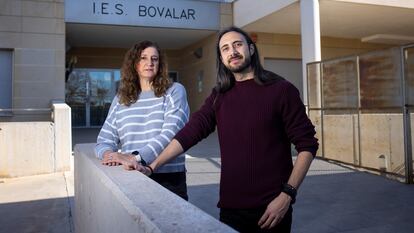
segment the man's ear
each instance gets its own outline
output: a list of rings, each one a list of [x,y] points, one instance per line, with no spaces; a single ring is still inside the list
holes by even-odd
[[[255,49],[253,44],[250,44],[249,49],[250,50],[250,54],[251,56],[255,53]]]

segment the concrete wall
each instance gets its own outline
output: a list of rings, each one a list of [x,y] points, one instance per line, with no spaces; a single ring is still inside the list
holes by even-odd
[[[99,160],[95,158],[93,150],[94,144],[78,144],[75,148],[75,202],[74,221],[75,229],[77,233],[134,232],[235,232],[230,228],[186,201],[167,190],[144,175],[136,171],[126,171],[121,166],[113,167],[101,165]]]
[[[65,70],[65,34],[64,11],[64,0],[52,0],[48,1],[36,0],[1,0],[0,5],[0,48],[7,49],[12,49],[14,54],[13,66],[14,70],[13,77],[13,108],[48,108],[52,99],[57,99],[64,100],[65,90],[64,76]],[[43,120],[49,118],[48,114],[39,114],[36,119]],[[26,118],[21,115],[16,115],[7,120],[18,120]]]
[[[54,170],[54,155],[55,151],[54,144],[54,137],[53,122],[0,122],[0,177],[14,177],[46,173]]]
[[[365,167],[370,167],[402,175],[405,174],[404,169],[399,169],[404,166],[404,141],[403,121],[402,114],[371,114],[367,115],[363,114],[360,117],[360,124],[361,132],[360,136],[361,152],[361,165]],[[384,159],[380,158],[382,154],[385,158]]]
[[[34,175],[64,171],[70,170],[71,146],[71,130],[70,107],[63,103],[56,103],[52,105],[53,115],[53,122],[0,122],[0,177],[14,177]]]
[[[355,165],[401,175],[405,175],[404,164],[404,134],[402,114],[360,114],[358,123],[358,117],[355,113],[345,115],[323,115],[323,150],[317,155],[325,158],[344,162]],[[316,111],[312,111],[310,117],[316,126],[317,130],[317,135],[321,140],[320,116]],[[413,115],[411,115],[411,124],[414,123]]]
[[[324,157],[330,159],[337,160],[352,164],[356,163],[357,166],[359,164],[355,160],[359,151],[356,144],[358,141],[357,137],[358,131],[356,128],[358,126],[357,119],[356,115],[348,114],[350,115],[324,115],[323,123],[324,143]]]

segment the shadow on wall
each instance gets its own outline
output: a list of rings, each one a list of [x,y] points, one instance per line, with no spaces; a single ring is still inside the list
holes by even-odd
[[[19,232],[49,232],[70,233],[74,232],[72,216],[69,206],[69,202],[73,202],[73,197],[70,197],[71,201],[66,198],[60,198],[10,203],[0,203],[0,233]]]

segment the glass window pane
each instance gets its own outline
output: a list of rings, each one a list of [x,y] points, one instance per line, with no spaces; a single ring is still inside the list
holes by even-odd
[[[373,52],[360,56],[359,64],[360,72],[360,85],[361,107],[369,109],[376,108],[383,108],[398,107],[402,106],[401,89],[400,90],[401,80],[401,66],[400,49],[398,48],[391,49]]]
[[[355,57],[351,57],[353,58],[348,58],[331,61],[323,62],[323,106],[326,108],[358,108],[357,70],[357,66]]]
[[[12,74],[13,66],[12,61],[13,57],[13,52],[10,50],[0,50],[0,109],[11,109],[12,107]],[[0,111],[0,116],[5,115],[9,115],[12,113],[10,112],[6,112]]]
[[[308,85],[308,104],[310,108],[321,108],[321,103],[320,99],[321,95],[320,90],[320,84],[321,76],[320,71],[321,63],[312,63],[307,65]]]
[[[111,89],[114,83],[112,81],[112,71],[95,71],[89,72],[90,84],[91,82],[90,89],[90,122],[91,126],[99,126],[103,124],[106,118],[111,103],[113,98]]]
[[[414,47],[410,47],[412,48],[407,48],[405,51],[405,75],[407,95],[407,103],[410,105],[414,105]]]
[[[66,103],[71,107],[72,119],[72,126],[77,127],[86,126],[86,109],[85,104],[87,99],[86,90],[86,85],[88,76],[86,70],[74,70],[69,76],[68,80],[66,84],[66,96],[65,94]]]

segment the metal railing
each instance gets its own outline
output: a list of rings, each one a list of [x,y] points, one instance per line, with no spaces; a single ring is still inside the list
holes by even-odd
[[[23,121],[21,122],[34,121],[51,121],[52,115],[53,112],[51,108],[0,108],[0,122],[16,122]]]
[[[403,178],[406,183],[414,183],[413,177],[412,140],[414,131],[411,124],[411,116],[414,112],[414,45],[400,47],[366,53],[360,55],[344,57],[307,64],[308,113],[316,126],[321,143],[321,150],[320,157],[331,159],[376,171],[388,175]],[[327,151],[340,151],[339,145],[325,143],[333,140],[327,134],[336,138],[347,132],[352,138],[343,138],[353,147],[341,152],[353,153],[353,161],[346,161],[338,156],[327,153]],[[388,141],[377,140],[384,137],[373,135],[370,131],[387,134]],[[349,125],[334,125],[335,120],[339,122],[348,122]],[[378,153],[376,146],[384,148],[384,153]],[[379,124],[377,120],[382,120],[387,126]],[[388,128],[388,132],[381,132],[381,128]],[[343,130],[336,132],[331,131],[338,128]],[[380,163],[385,160],[385,169]]]

